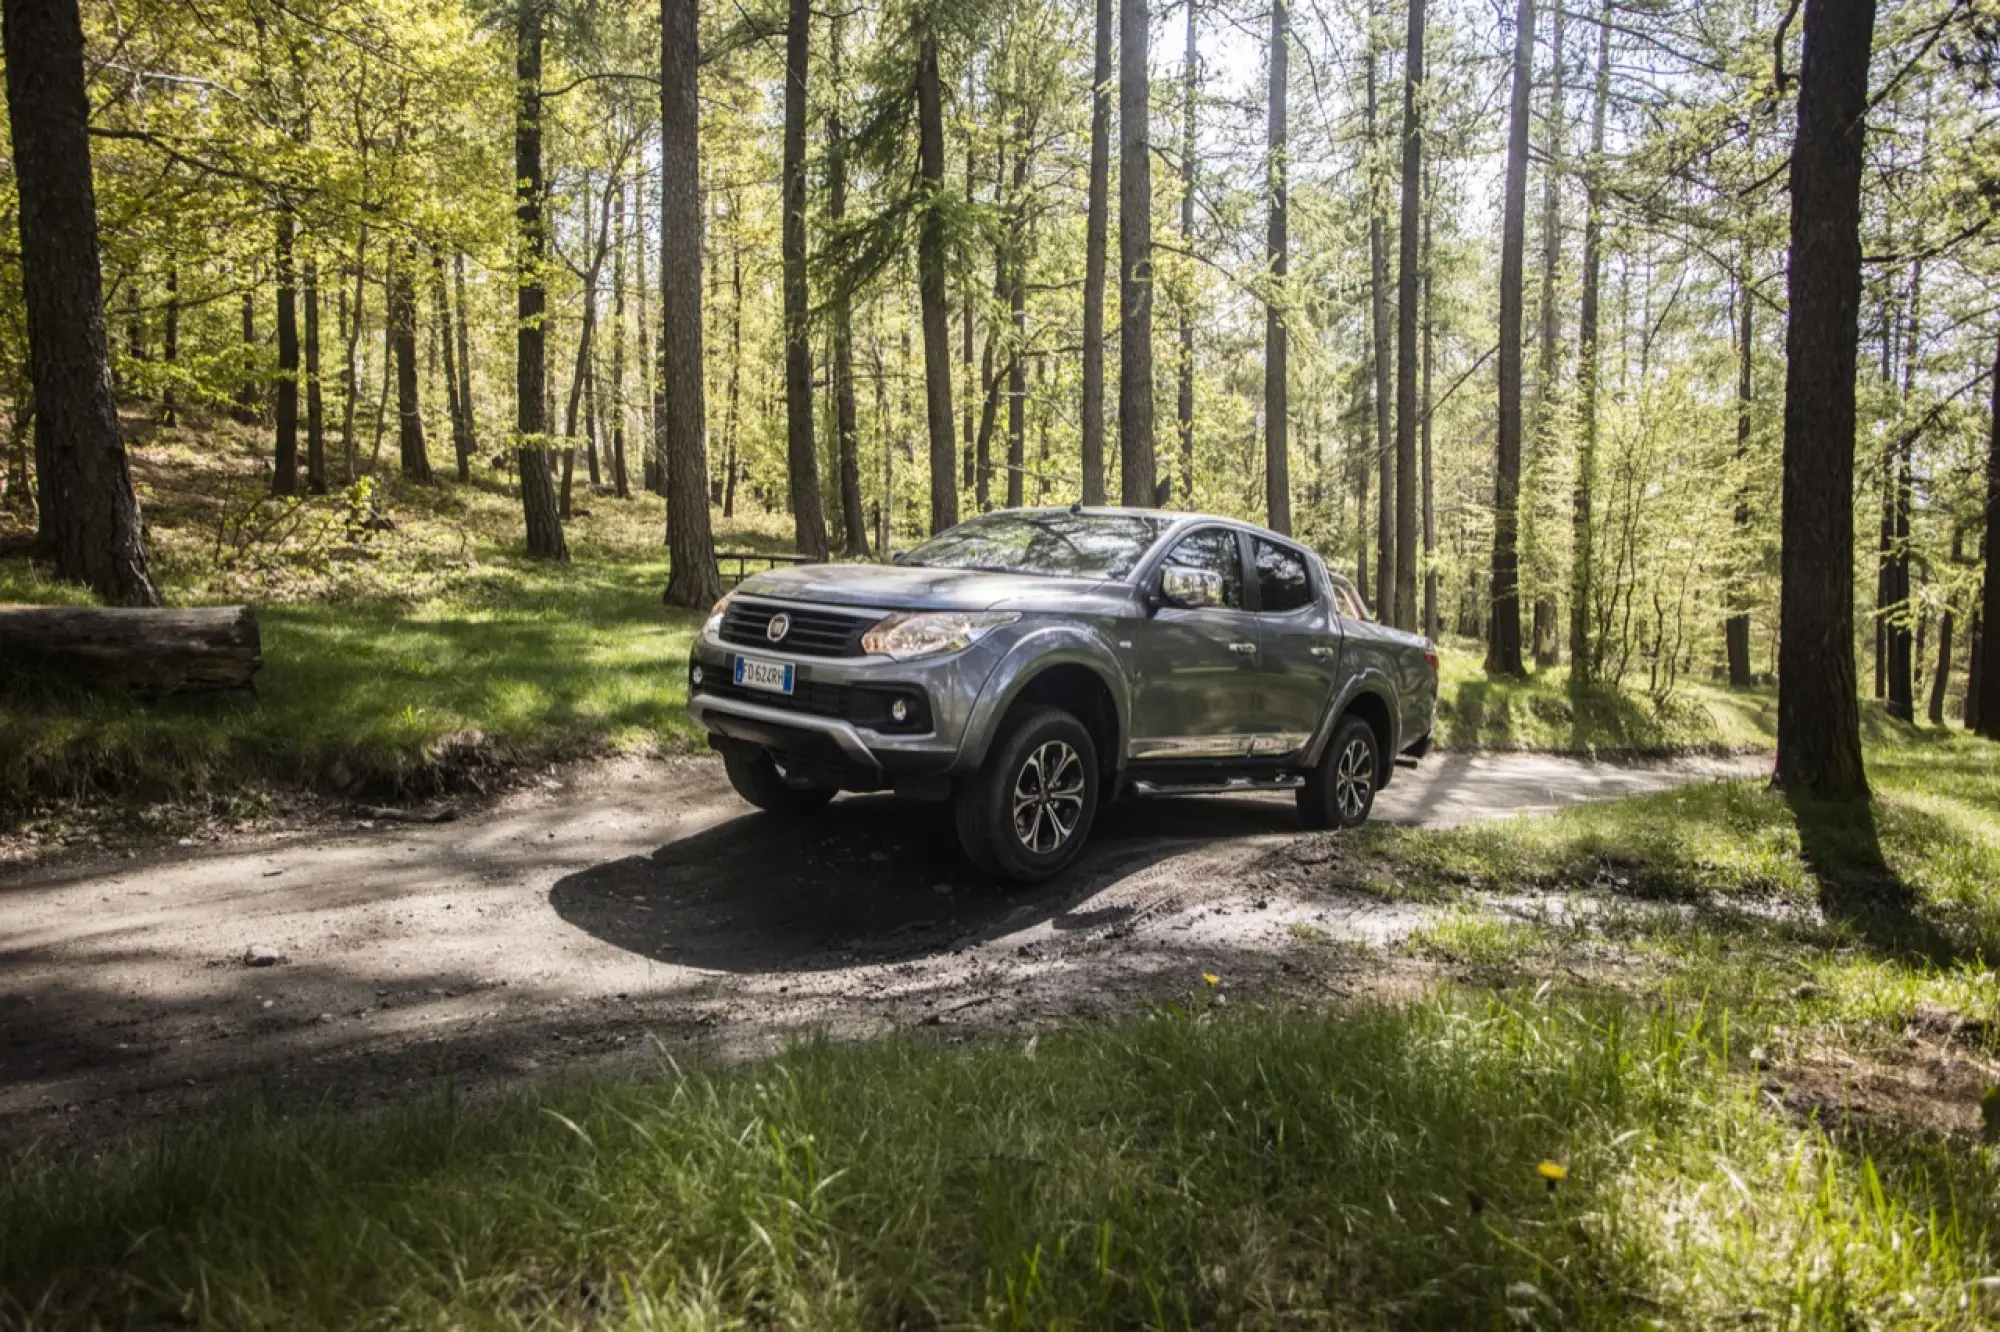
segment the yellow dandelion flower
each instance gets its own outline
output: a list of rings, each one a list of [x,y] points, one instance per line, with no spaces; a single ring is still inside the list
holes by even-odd
[[[1220,981],[1219,974],[1206,972],[1202,974],[1202,978],[1207,985],[1211,987],[1219,986]]]
[[[1566,1167],[1553,1161],[1543,1160],[1537,1167],[1538,1174],[1549,1182],[1551,1186],[1565,1179],[1567,1175]]]

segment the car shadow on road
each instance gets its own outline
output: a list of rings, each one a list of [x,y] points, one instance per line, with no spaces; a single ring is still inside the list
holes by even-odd
[[[1103,811],[1080,862],[1048,884],[1026,889],[998,882],[969,865],[956,843],[949,807],[871,795],[838,800],[821,816],[801,822],[752,813],[662,846],[650,854],[611,861],[571,874],[550,888],[551,905],[561,919],[607,943],[666,963],[733,972],[815,970],[894,961],[952,951],[1045,922],[1060,930],[1113,928],[1133,910],[1129,904],[1091,905],[1106,887],[1201,843],[1299,831],[1290,802],[1232,799],[1122,802]]]

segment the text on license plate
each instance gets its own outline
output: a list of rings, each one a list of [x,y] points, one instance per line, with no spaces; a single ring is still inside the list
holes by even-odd
[[[738,655],[734,665],[734,683],[741,687],[787,695],[794,691],[794,664],[753,660]]]

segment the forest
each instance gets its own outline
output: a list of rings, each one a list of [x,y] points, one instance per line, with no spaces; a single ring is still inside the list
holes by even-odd
[[[11,158],[4,186],[21,245],[0,258],[0,392],[8,417],[3,501],[24,547],[114,604],[160,601],[122,441],[258,439],[267,501],[238,527],[280,531],[299,508],[374,515],[381,483],[511,492],[527,554],[564,562],[577,513],[612,505],[650,512],[671,556],[666,601],[700,609],[720,593],[714,523],[769,515],[806,558],[876,558],[992,506],[1107,501],[1243,515],[1312,541],[1394,625],[1481,642],[1495,676],[1565,663],[1573,687],[1603,682],[1669,698],[1683,680],[1769,681],[1799,652],[1789,695],[1851,737],[1854,660],[1892,716],[1977,721],[1980,624],[1991,616],[1993,404],[2000,335],[1990,223],[2000,200],[1994,9],[1988,0],[1912,0],[1887,6],[1738,3],[1286,4],[894,0],[840,9],[569,0],[21,0],[6,7]]]

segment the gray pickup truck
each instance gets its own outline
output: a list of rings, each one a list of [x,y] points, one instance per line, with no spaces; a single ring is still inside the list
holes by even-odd
[[[840,791],[888,791],[954,803],[959,840],[982,869],[1022,883],[1059,874],[1081,850],[1100,804],[1117,796],[1293,790],[1305,825],[1323,829],[1361,824],[1401,754],[1421,757],[1430,745],[1438,660],[1429,640],[1373,623],[1352,587],[1309,550],[1276,533],[1229,519],[1153,511],[1079,507],[1001,511],[971,519],[896,557],[891,565],[808,565],[751,576],[713,608],[688,662],[689,707],[745,800],[776,814],[814,813]]]

